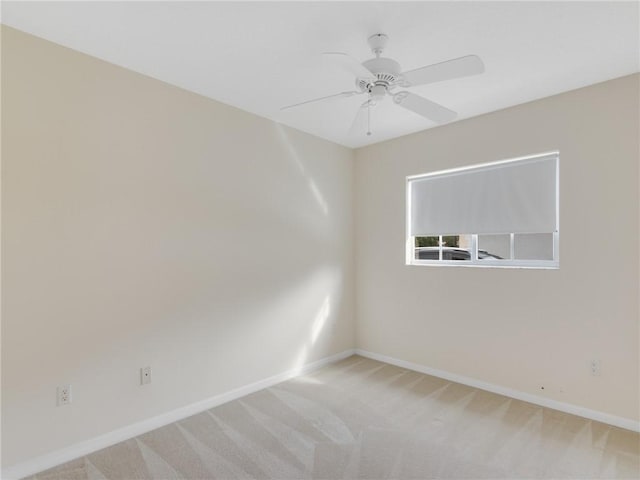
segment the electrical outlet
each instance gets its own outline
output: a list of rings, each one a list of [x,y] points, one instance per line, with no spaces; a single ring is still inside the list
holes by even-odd
[[[72,401],[72,394],[71,385],[64,385],[57,388],[57,405],[60,406],[70,404]]]
[[[140,383],[141,385],[150,384],[151,382],[151,369],[150,365],[145,367],[140,368]]]
[[[600,360],[598,359],[592,359],[590,364],[591,370],[591,374],[594,376],[600,376],[601,374],[601,367]]]

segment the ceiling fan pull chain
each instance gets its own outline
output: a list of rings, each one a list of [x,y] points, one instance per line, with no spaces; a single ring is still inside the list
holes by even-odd
[[[369,136],[371,135],[370,122],[370,108],[371,104],[369,101],[367,104],[368,126],[367,133],[368,137]]]

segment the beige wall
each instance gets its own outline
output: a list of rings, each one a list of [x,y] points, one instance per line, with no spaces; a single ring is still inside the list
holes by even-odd
[[[356,155],[357,344],[362,349],[471,378],[630,419],[639,419],[639,370],[638,253],[639,75],[618,79],[360,149]],[[560,150],[560,270],[540,270],[405,266],[405,176],[549,151]],[[601,360],[601,376],[591,376],[590,359]]]
[[[2,27],[2,230],[3,234],[2,403],[3,468],[49,452],[354,347],[353,272],[353,151],[28,35]],[[73,405],[56,408],[56,385],[73,384]],[[139,387],[139,367],[152,365],[153,384]]]

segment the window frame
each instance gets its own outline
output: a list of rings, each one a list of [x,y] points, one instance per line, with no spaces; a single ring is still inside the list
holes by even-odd
[[[406,265],[411,266],[440,266],[506,268],[541,269],[559,269],[559,236],[560,232],[559,223],[559,165],[560,155],[558,150],[539,154],[525,156],[492,162],[424,174],[407,176],[405,185],[406,201],[406,231],[405,235]],[[411,213],[411,192],[410,185],[411,181],[431,175],[457,172],[521,160],[525,161],[544,155],[556,155],[556,215],[557,223],[555,232],[529,232],[533,233],[543,233],[552,234],[552,242],[553,258],[549,260],[527,260],[514,258],[514,239],[516,235],[512,232],[504,234],[510,234],[510,259],[478,259],[478,234],[465,232],[452,233],[445,235],[423,235],[413,236],[410,231]],[[439,260],[423,260],[415,258],[415,241],[416,237],[430,236],[437,237],[450,236],[452,235],[469,235],[471,239],[471,247],[469,248],[470,260],[444,260],[442,253],[442,241],[439,242]]]

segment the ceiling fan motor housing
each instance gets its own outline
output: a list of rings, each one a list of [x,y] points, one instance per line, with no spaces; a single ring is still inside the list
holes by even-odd
[[[356,84],[361,91],[366,91],[381,98],[390,87],[398,83],[400,79],[401,68],[398,62],[392,59],[383,57],[379,57],[365,61],[362,65],[377,76],[374,80],[368,79],[356,79]]]
[[[392,59],[383,57],[379,57],[377,58],[373,58],[364,62],[362,65],[376,75],[381,74],[387,74],[395,77],[400,74],[401,70],[399,63]]]

